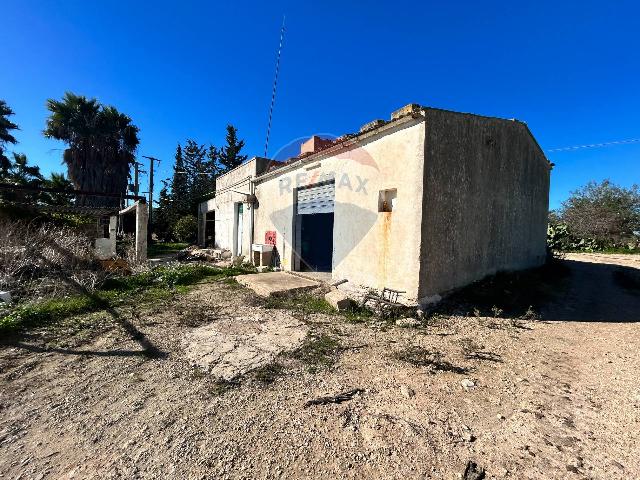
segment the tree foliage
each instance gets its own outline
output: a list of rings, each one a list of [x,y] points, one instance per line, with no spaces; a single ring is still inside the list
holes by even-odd
[[[61,173],[52,172],[49,178],[45,178],[40,171],[39,166],[32,166],[28,164],[28,160],[25,154],[13,152],[11,160],[8,157],[6,166],[0,170],[0,183],[12,184],[18,186],[24,186],[36,188],[42,187],[68,190],[73,188],[71,182]],[[30,205],[69,205],[72,201],[72,196],[62,193],[51,193],[17,190],[13,191],[9,190],[0,190],[0,200],[7,202],[15,202]]]
[[[126,193],[130,165],[135,161],[134,155],[139,143],[138,134],[139,130],[132,122],[131,118],[111,106],[106,106],[93,99],[67,92],[61,100],[48,99],[47,108],[50,112],[44,132],[45,136],[65,142],[67,147],[63,155],[64,162],[67,166],[69,178],[77,189],[109,193]],[[79,199],[79,204],[95,206],[118,206],[119,200],[113,198],[91,196]]]
[[[19,127],[8,118],[14,115],[13,110],[8,106],[4,100],[0,100],[0,175],[8,169],[11,163],[9,159],[5,154],[7,144],[15,144],[18,142],[11,132]]]
[[[549,240],[551,248],[569,250],[592,250],[626,247],[636,248],[640,240],[640,188],[636,185],[629,188],[620,187],[605,179],[602,183],[591,182],[574,192],[562,205],[561,210],[550,215]]]
[[[185,215],[178,219],[173,227],[173,235],[175,239],[181,242],[185,242],[192,243],[196,238],[198,225],[197,224],[197,218],[193,215]]]
[[[3,168],[0,174],[0,182],[11,184],[18,186],[40,187],[44,184],[44,179],[38,166],[29,166],[26,155],[13,152],[12,155],[13,159],[5,166],[8,168]],[[23,203],[36,203],[38,198],[39,193],[19,190],[13,191],[0,191],[2,200],[7,201]]]
[[[180,144],[178,144],[176,149],[175,158],[175,163],[173,169],[173,175],[170,187],[171,192],[170,199],[171,213],[175,216],[181,216],[189,213],[189,180],[182,152],[182,148]]]
[[[204,145],[200,145],[196,142],[192,140],[187,140],[184,150],[184,165],[189,189],[187,197],[187,205],[188,211],[184,214],[192,214],[197,211],[198,204],[206,199],[206,195],[214,191],[215,183],[216,165],[209,160],[208,152],[211,151]]]
[[[169,239],[170,237],[171,227],[175,222],[176,217],[171,204],[171,196],[169,192],[169,181],[163,180],[163,185],[159,193],[159,197],[157,202],[157,206],[154,210],[154,231],[161,239]]]
[[[247,155],[241,155],[240,152],[245,144],[244,140],[239,140],[237,136],[237,130],[233,125],[229,124],[226,128],[227,129],[226,138],[226,145],[222,147],[219,156],[219,162],[222,168],[221,174],[229,171],[244,163],[247,159]]]
[[[200,144],[194,140],[188,139],[183,145],[177,144],[172,178],[168,181],[163,182],[156,208],[154,231],[162,238],[166,240],[174,239],[181,240],[178,236],[177,223],[181,222],[180,232],[185,233],[187,221],[183,218],[196,215],[199,204],[215,195],[215,179],[220,175],[225,173],[246,161],[247,156],[240,154],[245,142],[237,138],[237,129],[231,125],[227,125],[226,145],[220,148],[213,145]],[[197,232],[197,217],[195,227]]]
[[[14,145],[18,142],[11,132],[20,128],[8,118],[15,114],[5,101],[0,100],[0,183],[12,184],[18,186],[24,186],[38,188],[44,187],[53,189],[68,190],[73,189],[73,185],[63,173],[52,172],[49,178],[44,178],[38,165],[30,165],[25,154],[13,152],[8,156],[6,147],[10,144]],[[73,203],[73,196],[65,193],[39,192],[15,189],[17,190],[0,190],[0,201],[26,204],[31,206],[40,205],[69,205]]]
[[[72,182],[62,173],[52,172],[48,179],[44,179],[43,187],[62,190],[73,190],[74,186]],[[58,205],[56,206],[71,205],[74,201],[74,197],[75,196],[63,193],[45,193],[40,197],[45,199],[42,201],[48,205]]]

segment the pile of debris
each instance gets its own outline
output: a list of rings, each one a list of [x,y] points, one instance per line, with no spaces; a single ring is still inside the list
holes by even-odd
[[[219,264],[226,262],[231,263],[232,254],[229,250],[210,248],[201,248],[197,246],[190,246],[185,249],[180,251],[176,256],[176,259],[182,261],[204,261]]]

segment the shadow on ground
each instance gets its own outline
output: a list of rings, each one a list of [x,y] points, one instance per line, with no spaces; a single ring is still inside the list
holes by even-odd
[[[632,267],[567,259],[555,260],[541,268],[521,272],[501,273],[482,280],[460,290],[449,297],[436,308],[436,313],[473,315],[516,320],[577,321],[626,322],[640,321],[640,270]]]
[[[594,263],[572,260],[563,260],[562,263],[568,267],[570,274],[564,290],[557,295],[540,309],[540,318],[544,320],[618,322],[640,322],[640,270],[630,267],[599,263]]]

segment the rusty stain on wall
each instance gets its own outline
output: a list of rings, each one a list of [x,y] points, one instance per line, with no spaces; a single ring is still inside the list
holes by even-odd
[[[380,212],[379,233],[378,274],[378,288],[381,289],[386,286],[387,279],[388,265],[391,255],[391,238],[392,216],[392,212]]]

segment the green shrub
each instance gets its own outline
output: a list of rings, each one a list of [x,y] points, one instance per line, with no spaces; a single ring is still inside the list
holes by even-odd
[[[265,298],[263,306],[266,308],[283,309],[288,309],[297,310],[304,313],[311,314],[317,313],[332,314],[336,312],[329,303],[324,299],[308,293],[301,293],[303,294],[298,294],[279,296],[273,296]]]
[[[192,215],[188,215],[178,219],[173,228],[173,234],[176,239],[180,242],[186,242],[191,243],[195,241],[197,236],[198,226],[198,222],[196,217]]]
[[[187,243],[181,243],[161,242],[157,242],[148,245],[148,251],[147,251],[149,258],[157,255],[175,253],[182,251],[190,245]]]
[[[185,265],[176,263],[158,267],[148,271],[128,276],[112,278],[104,282],[101,289],[107,291],[113,290],[120,291],[128,291],[155,286],[169,288],[177,286],[183,286],[196,283],[206,278],[211,279],[222,279],[253,272],[251,270],[240,267],[221,268],[207,265],[197,264],[189,264]]]
[[[547,233],[547,243],[549,248],[556,251],[575,252],[592,252],[605,250],[606,245],[591,238],[579,238],[571,234],[566,224],[562,223],[549,223]]]
[[[60,320],[69,316],[95,311],[106,307],[108,303],[105,299],[97,295],[76,295],[76,296],[54,299],[43,302],[31,304],[27,304],[14,309],[11,313],[0,319],[0,332],[7,332],[33,326],[39,326],[52,323]]]
[[[549,212],[548,243],[550,248],[558,251],[635,253],[640,246],[640,186],[636,185],[627,188],[615,185],[609,180],[605,180],[600,183],[592,182],[573,192],[562,204],[560,209]]]

